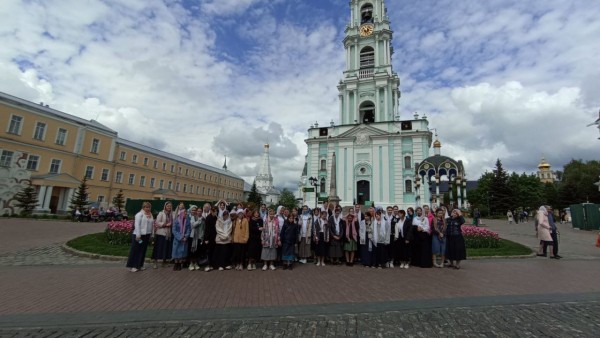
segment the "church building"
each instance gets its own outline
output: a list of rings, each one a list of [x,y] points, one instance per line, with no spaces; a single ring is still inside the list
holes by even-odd
[[[356,203],[380,206],[397,205],[402,208],[413,207],[418,200],[429,201],[428,190],[418,197],[415,188],[416,178],[415,165],[428,157],[432,139],[427,118],[416,113],[411,118],[401,120],[399,112],[400,80],[392,65],[393,48],[392,43],[393,35],[384,0],[351,0],[350,5],[350,21],[346,28],[343,43],[345,50],[346,68],[338,85],[339,95],[339,125],[333,122],[323,127],[317,122],[308,129],[306,165],[301,178],[304,203],[312,207],[318,201],[339,198],[339,205],[346,206]]]

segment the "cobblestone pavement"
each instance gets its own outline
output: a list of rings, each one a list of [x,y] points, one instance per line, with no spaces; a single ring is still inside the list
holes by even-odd
[[[282,317],[253,319],[205,320],[193,320],[177,322],[135,323],[126,325],[95,327],[86,327],[46,328],[0,331],[2,337],[200,337],[373,337],[568,337],[597,337],[600,330],[600,302],[575,302],[573,303],[495,306],[462,308],[441,308],[429,310],[403,311],[392,311],[374,314],[347,314],[320,316]]]
[[[107,264],[107,262],[102,260],[85,258],[63,251],[61,244],[52,244],[48,245],[14,252],[0,254],[0,266],[33,266],[56,265],[70,265]]]

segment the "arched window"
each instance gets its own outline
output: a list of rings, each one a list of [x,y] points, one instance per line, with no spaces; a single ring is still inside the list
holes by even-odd
[[[322,171],[326,171],[326,160],[324,159],[323,158],[320,162],[320,170]]]
[[[412,168],[412,164],[411,157],[409,156],[405,156],[404,159],[404,168],[406,169],[410,169]]]
[[[323,193],[325,192],[325,188],[326,182],[325,178],[321,178],[320,185],[320,192]]]
[[[365,4],[361,9],[361,24],[369,23],[373,23],[373,6],[370,4]]]
[[[412,181],[410,180],[406,180],[405,183],[405,192],[408,193],[412,193]]]
[[[375,122],[375,107],[373,103],[369,101],[368,101],[361,104],[360,109],[360,116],[361,122],[366,124]]]
[[[363,48],[360,52],[360,67],[361,69],[368,68],[373,68],[375,65],[375,52],[373,48],[369,46]]]

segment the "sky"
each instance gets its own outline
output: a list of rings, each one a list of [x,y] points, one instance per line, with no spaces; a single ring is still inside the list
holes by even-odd
[[[87,119],[94,119],[118,132],[121,137],[220,168],[226,155],[229,169],[251,183],[260,169],[264,143],[268,142],[275,187],[296,190],[307,150],[304,140],[311,124],[328,125],[330,121],[339,122],[337,85],[345,68],[343,36],[350,17],[349,0],[4,0],[0,1],[0,91]],[[572,159],[599,160],[598,129],[586,126],[599,118],[600,97],[600,1],[538,0],[387,0],[387,7],[394,35],[393,67],[401,79],[400,119],[411,119],[414,112],[426,115],[442,143],[442,154],[465,162],[468,179],[475,180],[492,169],[498,157],[508,171],[533,173],[543,155],[557,171]]]

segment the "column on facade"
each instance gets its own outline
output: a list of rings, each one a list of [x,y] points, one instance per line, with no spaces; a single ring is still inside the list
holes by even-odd
[[[384,99],[385,109],[384,108],[385,114],[385,120],[388,120],[389,118],[389,110],[388,108],[389,104],[388,100],[389,84],[385,87],[384,95]]]
[[[437,175],[435,176],[436,190],[436,199],[439,199],[440,191],[440,186],[439,188],[440,183],[440,179],[439,175]]]
[[[358,49],[358,44],[355,44],[356,47],[354,49],[354,58],[355,62],[354,67],[355,69],[359,69],[360,67],[360,61],[359,59],[360,55],[360,51]]]
[[[382,121],[381,116],[380,97],[380,88],[376,86],[375,89],[375,111],[375,115],[376,121],[374,122],[380,122]]]
[[[341,116],[341,122],[343,125],[348,118],[348,114],[344,114],[343,107],[344,101],[342,93],[341,95],[340,93],[338,97],[339,99],[339,109]]]
[[[458,178],[456,179],[457,189],[458,207],[461,208],[462,208],[463,204],[462,192],[462,188],[460,178]]]
[[[67,210],[69,207],[70,201],[71,201],[75,192],[75,188],[69,188],[66,195],[67,197]],[[109,201],[111,201],[110,199]]]
[[[350,115],[349,92],[349,91],[345,89],[344,91],[345,103],[344,101],[345,108],[345,112],[342,112],[343,115]]]
[[[448,177],[449,191],[449,200],[451,206],[452,204],[454,199],[452,185],[452,176],[450,176]]]
[[[398,111],[398,93],[397,89],[394,89],[393,92],[393,109],[394,119],[397,115]]]
[[[465,208],[467,205],[467,196],[466,181],[462,182],[464,183],[464,194],[463,201]],[[461,191],[462,193],[462,190]]]
[[[379,51],[380,51],[379,47],[379,43],[380,43],[379,39],[375,39],[375,67],[378,67],[380,64],[380,60],[381,56]]]
[[[361,119],[359,108],[358,95],[358,88],[357,88],[353,90],[353,103],[352,107],[353,115],[357,121],[361,122],[363,122],[359,120]]]
[[[45,192],[44,203],[42,209],[46,209],[45,210],[49,209],[50,200],[52,195],[53,188],[52,186],[48,186]]]
[[[39,187],[38,196],[38,200],[37,209],[43,209],[45,195],[46,195],[47,186],[41,186]]]

